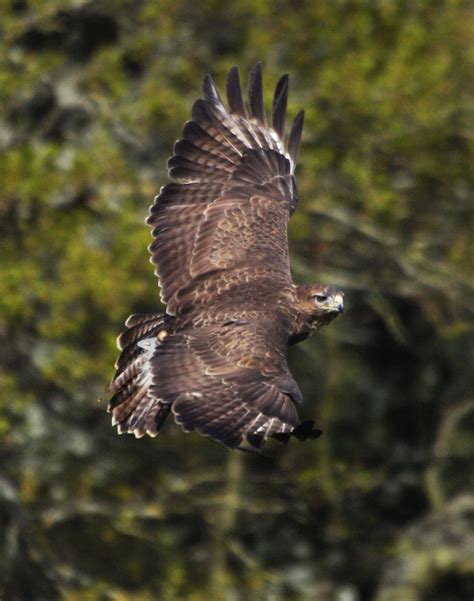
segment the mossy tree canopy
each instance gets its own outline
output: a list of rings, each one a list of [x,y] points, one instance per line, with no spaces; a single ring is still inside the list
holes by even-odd
[[[0,264],[0,432],[2,437],[0,595],[7,600],[128,600],[274,599],[278,601],[354,599],[406,601],[411,593],[416,601],[467,598],[474,572],[466,538],[472,517],[473,339],[472,335],[473,29],[469,3],[458,0],[421,1],[217,2],[121,0],[117,2],[23,1],[3,2],[0,27]],[[128,314],[159,309],[158,291],[146,250],[151,235],[143,222],[153,197],[167,180],[166,160],[200,90],[201,76],[210,71],[222,90],[227,69],[237,63],[243,77],[256,60],[263,63],[267,109],[279,75],[290,73],[290,115],[305,107],[306,122],[297,175],[301,205],[289,225],[294,280],[328,282],[346,290],[346,315],[290,353],[290,366],[305,396],[303,417],[315,420],[325,435],[315,442],[272,448],[269,457],[231,455],[223,447],[169,425],[156,440],[117,437],[98,398],[112,375],[116,339]],[[419,558],[420,574],[403,568],[403,555]],[[418,587],[397,580],[408,574]],[[460,543],[446,544],[451,532]]]

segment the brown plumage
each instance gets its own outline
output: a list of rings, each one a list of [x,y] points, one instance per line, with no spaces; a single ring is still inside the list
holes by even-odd
[[[257,64],[250,72],[247,106],[243,101],[237,68],[232,68],[227,79],[227,110],[210,76],[204,77],[204,98],[194,102],[191,121],[185,124],[183,138],[177,142],[168,164],[170,176],[177,181],[163,187],[150,210],[148,220],[154,240],[149,248],[167,313],[130,316],[118,343],[121,354],[116,364],[117,372],[108,390],[111,396],[109,408],[119,432],[156,436],[170,411],[185,431],[197,431],[236,449],[246,441],[259,450],[270,435],[285,442],[291,434],[302,440],[319,434],[311,422],[300,423],[296,408],[302,396],[288,368],[286,357],[288,346],[304,339],[314,330],[335,318],[343,310],[343,293],[331,286],[296,286],[290,275],[287,233],[287,223],[298,202],[294,171],[303,127],[303,111],[296,116],[285,146],[284,136],[289,77],[285,76],[278,82],[274,96],[271,125],[267,124],[263,100],[261,65]]]

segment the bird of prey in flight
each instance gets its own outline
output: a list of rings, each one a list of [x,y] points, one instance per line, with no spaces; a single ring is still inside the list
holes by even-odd
[[[300,422],[296,407],[303,399],[287,364],[287,348],[330,322],[343,311],[343,293],[335,287],[324,285],[296,285],[292,280],[289,261],[287,224],[299,201],[294,174],[303,125],[303,110],[297,115],[286,139],[285,122],[288,92],[288,75],[283,76],[276,85],[270,123],[264,109],[261,64],[256,65],[250,70],[247,102],[243,100],[237,67],[231,69],[226,79],[227,105],[223,102],[210,75],[203,79],[203,98],[194,102],[191,120],[185,124],[182,138],[174,145],[174,154],[168,161],[169,175],[174,181],[164,186],[151,207],[147,221],[154,239],[150,246],[151,262],[155,265],[165,312],[131,315],[117,343],[120,350],[115,376],[108,389],[110,401],[108,408],[119,433],[156,436],[170,412],[185,432],[196,431],[231,448],[253,447],[260,450],[269,436],[284,442],[292,435],[302,440],[320,435],[311,422]]]

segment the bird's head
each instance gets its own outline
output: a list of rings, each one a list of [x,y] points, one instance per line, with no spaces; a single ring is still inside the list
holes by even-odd
[[[313,329],[329,323],[344,311],[344,293],[339,289],[333,286],[319,285],[300,286],[298,293],[300,309]]]

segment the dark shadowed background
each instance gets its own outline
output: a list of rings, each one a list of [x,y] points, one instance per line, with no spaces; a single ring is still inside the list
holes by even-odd
[[[471,601],[474,589],[473,392],[473,106],[474,24],[471,2],[456,0],[259,0],[194,2],[183,0],[46,1],[6,0],[0,4],[0,267],[0,598],[4,601]],[[202,75],[211,71],[222,90],[227,70],[236,63],[244,76],[257,59],[263,62],[267,108],[279,75],[291,73],[290,115],[305,107],[306,123],[297,174],[301,201],[290,227],[293,274],[297,282],[328,282],[345,289],[346,314],[290,353],[290,366],[305,396],[303,418],[314,419],[325,435],[315,442],[269,445],[269,457],[242,455],[195,435],[184,435],[170,422],[156,440],[117,436],[98,397],[112,376],[116,338],[128,313],[158,310],[158,290],[146,249],[151,236],[143,221],[153,197],[167,180],[165,162],[199,92]]]

